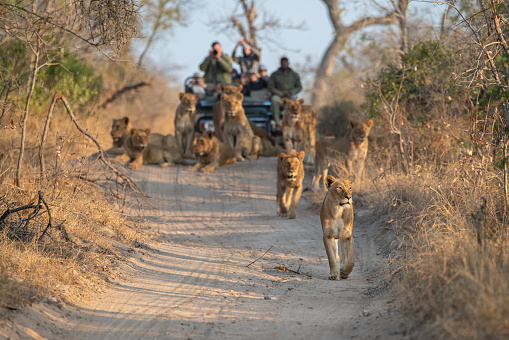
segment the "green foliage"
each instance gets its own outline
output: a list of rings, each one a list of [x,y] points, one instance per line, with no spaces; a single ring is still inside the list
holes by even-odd
[[[4,84],[8,82],[11,77],[18,82],[22,82],[28,80],[28,73],[26,69],[29,61],[25,44],[18,40],[10,40],[4,42],[0,51],[0,88],[3,88]]]
[[[404,62],[402,66],[389,65],[383,68],[372,82],[380,85],[381,94],[390,104],[399,98],[399,106],[406,114],[408,119],[416,121],[428,120],[432,110],[444,110],[443,104],[460,99],[464,92],[455,82],[454,76],[455,62],[454,55],[436,41],[425,41],[413,46],[409,52],[403,56]],[[374,117],[380,113],[382,100],[375,86],[369,86],[367,93],[367,102],[366,106],[369,114]]]
[[[94,69],[81,60],[73,53],[66,52],[56,57],[52,65],[44,67],[39,71],[38,78],[38,82],[32,99],[34,104],[41,103],[45,103],[50,100],[54,92],[58,90],[70,100],[75,105],[82,109],[88,104],[96,102],[98,99],[102,89],[102,76],[95,75]]]

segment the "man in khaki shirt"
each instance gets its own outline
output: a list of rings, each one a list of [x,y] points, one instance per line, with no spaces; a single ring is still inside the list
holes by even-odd
[[[302,87],[299,75],[289,67],[289,63],[288,58],[284,57],[280,61],[280,68],[271,74],[268,85],[268,87],[272,94],[271,101],[271,111],[273,114],[277,125],[276,129],[281,129],[281,109],[283,105],[282,98],[289,98],[294,99],[298,93],[302,90]]]

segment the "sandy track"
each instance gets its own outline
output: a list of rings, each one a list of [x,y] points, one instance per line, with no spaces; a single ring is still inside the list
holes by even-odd
[[[209,175],[187,171],[184,167],[166,168],[144,167],[134,174],[136,181],[150,197],[157,210],[144,210],[149,226],[159,242],[151,245],[154,249],[127,264],[129,280],[114,285],[96,300],[79,305],[79,312],[64,323],[65,329],[55,337],[82,339],[143,339],[196,338],[225,339],[234,338],[289,339],[374,338],[378,335],[394,337],[390,324],[396,322],[386,314],[392,297],[386,293],[371,299],[366,293],[379,282],[373,278],[386,267],[373,242],[374,226],[363,222],[357,211],[354,227],[356,266],[347,280],[327,281],[329,272],[318,215],[302,197],[296,220],[277,217],[275,198],[276,158],[265,158],[224,167]],[[309,174],[304,183],[309,186]]]

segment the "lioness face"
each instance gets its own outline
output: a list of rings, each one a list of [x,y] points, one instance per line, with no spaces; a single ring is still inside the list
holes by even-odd
[[[198,156],[202,156],[207,155],[211,152],[212,148],[212,140],[214,137],[212,131],[208,131],[203,134],[203,135],[198,133],[196,134],[195,139],[195,155]]]
[[[283,102],[285,106],[284,113],[285,115],[289,115],[291,121],[296,122],[300,120],[302,116],[301,114],[302,106],[303,102],[304,104],[304,99],[297,100],[293,100],[285,98],[284,97]]]
[[[142,130],[132,129],[131,132],[131,136],[132,144],[135,149],[139,151],[143,151],[147,146],[149,138],[150,130],[151,129]]]
[[[221,85],[221,92],[224,94],[230,95],[232,94],[241,93],[243,88],[243,85],[241,84],[239,85]]]
[[[231,95],[225,94],[222,95],[221,99],[223,102],[223,107],[225,108],[225,112],[227,117],[236,117],[237,115],[240,111],[242,107],[242,105],[243,95],[239,93]]]
[[[113,119],[112,127],[110,133],[111,136],[113,140],[113,145],[116,147],[122,147],[123,141],[123,137],[127,135],[128,135],[128,130],[129,118],[125,117],[121,119]]]
[[[355,140],[359,142],[364,142],[367,138],[369,135],[373,122],[372,120],[369,120],[365,123],[353,121],[349,121],[352,129],[352,135]]]
[[[351,183],[349,179],[342,181],[336,179],[332,176],[328,175],[326,179],[326,183],[328,190],[329,199],[336,203],[338,205],[344,206],[352,203],[352,192]]]
[[[194,94],[186,93],[179,93],[180,104],[183,109],[183,112],[188,113],[192,113],[196,111],[196,104],[199,97],[198,93]]]
[[[280,153],[279,157],[284,178],[291,182],[296,182],[299,171],[302,167],[302,162],[304,158],[304,150],[298,153],[294,150],[290,150],[289,154]]]

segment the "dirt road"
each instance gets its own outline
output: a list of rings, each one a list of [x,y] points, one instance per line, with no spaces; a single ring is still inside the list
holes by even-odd
[[[400,321],[391,315],[392,293],[383,293],[373,297],[370,293],[381,283],[385,263],[374,242],[375,226],[362,221],[372,220],[365,211],[357,211],[354,229],[356,265],[348,280],[328,281],[329,272],[318,214],[303,197],[299,205],[297,220],[277,217],[275,198],[276,158],[265,158],[224,167],[209,175],[187,171],[185,167],[166,168],[144,167],[133,175],[158,209],[144,211],[150,230],[158,236],[144,256],[127,264],[129,280],[114,285],[97,299],[79,306],[79,312],[62,324],[64,328],[56,337],[80,339],[198,339],[202,338],[219,339],[241,338],[274,339],[395,338],[392,325]],[[304,183],[309,186],[311,178],[308,174]]]

